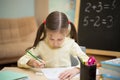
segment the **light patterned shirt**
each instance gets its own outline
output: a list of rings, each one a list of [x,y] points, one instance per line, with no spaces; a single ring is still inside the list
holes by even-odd
[[[39,44],[35,47],[37,48],[31,48],[30,51],[33,55],[38,56],[39,56],[46,62],[45,67],[53,68],[56,67],[71,67],[71,63],[70,56],[71,55],[75,57],[77,56],[84,60],[85,62],[88,58],[88,56],[83,52],[78,44],[72,39],[68,37],[66,37],[61,47],[56,49],[54,49],[48,46],[48,45],[45,40],[39,42]],[[26,53],[25,55],[21,57],[18,61],[18,67],[30,68],[31,67],[27,65],[27,62],[32,58],[33,58],[30,54]],[[76,67],[80,67],[79,63]]]

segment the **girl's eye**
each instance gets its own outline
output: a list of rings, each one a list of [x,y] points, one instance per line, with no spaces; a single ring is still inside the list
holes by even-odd
[[[49,40],[53,40],[55,39],[51,39]]]
[[[58,39],[58,41],[62,41],[62,39]]]

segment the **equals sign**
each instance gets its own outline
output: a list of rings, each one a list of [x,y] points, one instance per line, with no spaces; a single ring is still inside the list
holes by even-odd
[[[103,19],[102,22],[102,24],[106,24],[107,23],[105,19]]]
[[[94,22],[94,19],[90,19],[90,22]]]
[[[105,4],[104,7],[104,9],[109,9],[109,4]]]

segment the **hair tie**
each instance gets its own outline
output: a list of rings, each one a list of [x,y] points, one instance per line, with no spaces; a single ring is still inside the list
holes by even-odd
[[[46,20],[44,20],[43,23],[46,24]]]
[[[68,21],[68,24],[70,24],[70,21]]]

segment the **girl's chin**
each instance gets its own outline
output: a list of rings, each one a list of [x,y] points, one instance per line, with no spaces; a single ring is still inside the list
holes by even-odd
[[[62,45],[58,46],[55,46],[49,45],[50,48],[55,49],[62,47],[60,46]]]
[[[54,49],[60,48],[60,46],[55,47],[57,46],[55,46],[50,47]]]

